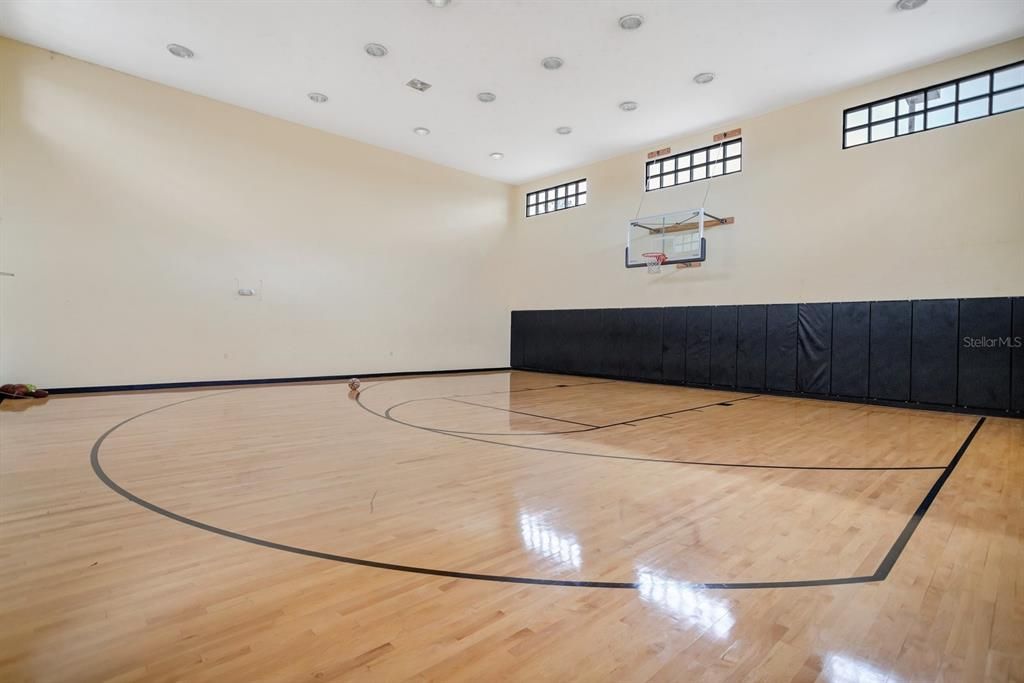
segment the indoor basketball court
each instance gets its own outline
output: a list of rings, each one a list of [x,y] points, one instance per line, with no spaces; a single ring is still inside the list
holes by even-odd
[[[1024,197],[1024,4],[999,0],[873,0],[869,2],[514,2],[474,0],[205,3],[7,0],[0,5],[0,680],[12,681],[801,681],[886,683],[1024,680]]]

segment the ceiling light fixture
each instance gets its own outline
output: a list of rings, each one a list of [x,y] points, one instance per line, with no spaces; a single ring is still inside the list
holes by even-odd
[[[504,155],[503,153],[499,152],[494,152],[489,155],[490,157],[491,158],[495,160],[499,160],[503,159]]]
[[[558,57],[552,56],[551,57],[547,57],[542,60],[541,64],[545,69],[550,70],[556,70],[560,68],[564,65],[564,60]]]
[[[914,10],[924,5],[928,0],[897,0],[895,6],[897,10]]]
[[[428,4],[436,8],[443,8],[449,5],[450,0],[426,0]]]
[[[306,96],[313,102],[317,104],[321,104],[327,102],[328,98],[325,94],[317,92],[311,92]]]
[[[707,84],[711,82],[715,79],[715,74],[710,72],[702,72],[694,76],[693,81],[698,84],[702,85]]]
[[[410,81],[406,83],[407,86],[416,90],[420,92],[424,92],[433,86],[426,82],[416,78],[410,79]]]
[[[429,135],[431,131],[427,128],[423,127],[417,127],[413,129],[414,133],[419,136],[425,136]]]
[[[369,43],[364,46],[365,53],[373,57],[385,57],[388,53],[388,49],[383,45],[375,43]]]
[[[490,103],[496,101],[496,94],[489,92],[481,92],[477,94],[477,99],[481,102],[486,103]]]
[[[624,111],[629,112],[634,111],[638,108],[638,104],[633,101],[624,101],[619,104],[619,108]]]
[[[572,133],[572,128],[567,126],[561,126],[556,129],[556,133],[560,135],[567,135]]]
[[[644,22],[644,17],[639,14],[629,14],[619,18],[618,22],[620,27],[624,30],[635,30],[641,27]]]
[[[179,44],[171,43],[166,46],[167,49],[173,56],[185,59],[189,59],[194,57],[194,52],[189,48]]]

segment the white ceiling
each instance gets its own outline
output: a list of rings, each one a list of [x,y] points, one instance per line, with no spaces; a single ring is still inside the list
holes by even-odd
[[[932,0],[916,11],[897,11],[892,0],[457,0],[440,10],[421,0],[114,0],[1,0],[0,33],[11,38],[197,94],[505,182],[519,183],[740,117],[765,111],[1024,34],[1024,0]],[[637,31],[621,31],[616,19],[627,13],[642,13],[647,22]],[[195,50],[194,60],[175,59],[164,47],[174,41]],[[368,41],[387,45],[390,55],[373,59],[362,51]],[[566,65],[558,71],[544,71],[539,62],[548,55],[562,56]],[[715,71],[718,79],[705,87],[690,79],[700,71]],[[434,85],[424,94],[404,86],[414,76]],[[328,94],[330,102],[315,106],[305,95],[312,90]],[[498,94],[497,102],[482,105],[474,95],[485,90]],[[623,100],[637,100],[641,108],[626,114],[616,106]],[[555,135],[558,126],[572,126],[571,136]],[[416,126],[431,128],[431,136],[413,135]],[[500,162],[488,157],[495,150],[506,154]]]

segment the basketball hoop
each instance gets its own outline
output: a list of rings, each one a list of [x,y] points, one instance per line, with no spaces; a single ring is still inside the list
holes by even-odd
[[[653,274],[661,272],[661,266],[667,259],[667,255],[661,252],[647,252],[642,254],[647,266],[647,271],[649,274]]]

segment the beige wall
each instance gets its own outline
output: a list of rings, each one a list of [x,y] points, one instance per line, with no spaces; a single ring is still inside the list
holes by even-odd
[[[713,182],[707,206],[715,214],[736,216],[736,225],[708,231],[709,257],[703,268],[652,275],[622,266],[625,225],[643,198],[641,216],[699,205],[707,187],[701,183],[645,194],[641,190],[646,149],[514,188],[219,103],[0,38],[0,270],[17,272],[16,278],[0,278],[0,381],[27,381],[48,387],[502,366],[508,362],[508,309],[1024,295],[1024,110],[850,150],[841,150],[840,121],[843,108],[1024,58],[1023,39],[751,119],[724,123],[715,130],[743,127],[744,171]],[[523,219],[524,192],[585,175],[591,183],[587,207]],[[681,151],[711,143],[710,131],[649,146]],[[235,296],[237,286],[261,288],[258,298]]]
[[[508,224],[508,186],[198,97],[0,38],[0,270],[16,272],[16,278],[0,278],[0,380],[32,382],[42,386],[72,386],[498,366],[507,365],[508,312],[502,272],[495,262]],[[236,278],[242,287],[263,287],[260,298],[235,297]]]
[[[1024,110],[848,150],[841,149],[841,118],[843,109],[1024,58],[1024,38],[754,118],[728,122],[711,131],[654,144],[649,148],[523,185],[516,191],[513,233],[517,277],[510,299],[511,309],[642,306],[1024,295]],[[643,194],[642,187],[646,151],[670,145],[675,153],[711,144],[713,131],[743,128],[743,173],[714,179],[707,204],[712,213],[736,217],[736,225],[708,230],[708,261],[700,269],[665,269],[659,277],[623,267],[624,229],[643,198],[642,216],[699,206],[707,185],[699,183]],[[527,219],[522,216],[525,192],[587,176],[591,189],[588,206]]]

